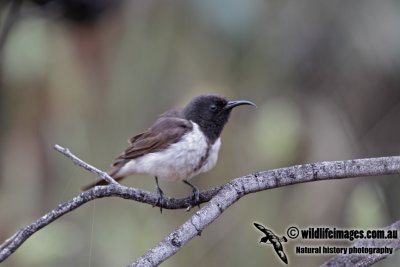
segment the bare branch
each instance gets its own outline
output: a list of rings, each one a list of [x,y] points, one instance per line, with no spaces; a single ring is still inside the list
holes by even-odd
[[[396,157],[389,157],[349,160],[345,161],[323,162],[310,164],[300,165],[268,171],[259,172],[235,179],[224,185],[220,191],[210,200],[210,202],[198,211],[188,220],[165,238],[153,248],[148,251],[129,266],[155,266],[161,263],[173,255],[195,236],[200,234],[204,229],[221,215],[226,209],[245,195],[264,190],[294,184],[313,181],[377,175],[383,175],[400,173],[400,156]]]
[[[328,261],[321,265],[321,267],[335,267],[352,266],[363,267],[370,266],[379,261],[384,259],[391,254],[370,254],[372,255],[364,254],[339,254],[339,255],[328,260]],[[370,247],[381,248],[385,247],[392,248],[397,251],[400,247],[400,239],[366,239],[364,240],[359,240],[352,245],[352,247]],[[400,231],[400,220],[387,227],[383,229],[387,230],[395,230]]]
[[[95,174],[110,184],[118,184],[114,179],[105,172],[98,169],[83,161],[76,156],[71,153],[68,148],[64,148],[56,144],[55,146],[54,144],[54,149],[61,153],[73,161],[73,163],[85,169],[86,170]]]
[[[130,266],[156,266],[174,254],[190,240],[204,229],[231,205],[245,195],[256,192],[288,185],[313,181],[377,175],[386,175],[400,173],[400,156],[390,157],[362,159],[344,161],[324,162],[300,165],[272,170],[258,172],[235,179],[221,187],[214,188],[200,192],[200,202],[210,202],[194,214],[190,219],[132,264]],[[113,196],[136,201],[152,205],[157,205],[157,195],[153,193],[120,185],[105,173],[81,160],[65,148],[56,145],[55,149],[69,158],[76,164],[108,181],[113,184],[105,186],[98,186],[80,194],[76,197],[60,205],[34,222],[22,228],[0,246],[0,263],[9,256],[33,234],[63,215],[94,199]],[[162,208],[169,209],[183,209],[193,205],[191,197],[178,199],[174,198],[167,198]]]

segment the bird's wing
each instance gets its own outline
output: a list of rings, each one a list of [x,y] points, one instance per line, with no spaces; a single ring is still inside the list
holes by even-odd
[[[274,245],[276,244],[273,244],[275,251],[279,257],[284,263],[288,264],[288,260],[286,254],[284,252],[282,247],[280,246],[281,247]]]
[[[191,128],[192,126],[189,121],[185,120],[183,116],[183,112],[182,109],[173,109],[167,111],[160,115],[158,120],[156,122],[163,121],[162,125],[160,126],[164,126],[164,124],[171,123],[178,123],[180,126],[180,123],[184,123],[186,128],[187,127]],[[154,130],[153,128],[158,128],[157,123],[153,125],[154,126],[145,132],[136,135],[128,139],[129,144],[131,144],[135,143],[135,141],[139,139],[144,138],[144,135],[148,134],[150,130]],[[169,121],[165,121],[164,121],[165,119],[173,119]],[[177,120],[172,120],[175,119]]]
[[[182,136],[193,128],[191,122],[182,118],[169,116],[165,117],[160,117],[153,126],[146,131],[129,139],[130,146],[114,161],[112,169],[107,173],[118,181],[124,177],[115,176],[123,165],[130,160],[144,155],[150,153],[159,151],[180,140]],[[102,179],[82,188],[84,190],[88,190],[94,186],[108,184],[105,180]]]
[[[268,233],[269,235],[268,231],[271,231],[265,228],[265,227],[260,224],[256,223],[253,223],[255,227],[265,234],[267,235]]]
[[[146,154],[159,151],[178,141],[184,134],[191,130],[193,126],[190,121],[184,119],[171,117],[161,117],[153,126],[146,131],[131,138],[129,147],[118,157],[116,162],[112,165],[114,166],[118,165],[122,161],[124,161],[142,156]]]

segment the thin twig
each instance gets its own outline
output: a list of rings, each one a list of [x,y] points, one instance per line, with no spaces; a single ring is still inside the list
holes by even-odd
[[[54,149],[61,153],[73,161],[73,163],[85,169],[86,170],[95,174],[110,184],[118,184],[112,177],[105,172],[100,170],[85,162],[80,159],[76,156],[72,154],[68,148],[64,148],[56,144],[55,146],[54,144]]]

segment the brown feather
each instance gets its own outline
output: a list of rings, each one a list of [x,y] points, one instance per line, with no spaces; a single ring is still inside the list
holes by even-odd
[[[122,155],[119,156],[114,164],[119,164],[121,159],[125,160],[128,159],[133,159],[144,155],[150,153],[156,152],[162,150],[166,148],[170,145],[176,142],[187,132],[192,129],[192,124],[187,120],[174,117],[162,117],[150,128],[145,132],[135,136],[131,138],[132,142]]]
[[[92,183],[81,188],[82,191],[85,191],[90,189],[95,186],[106,185],[108,185],[108,182],[106,180],[102,179],[101,179],[99,180],[98,180]],[[118,177],[113,179],[116,181],[118,181],[124,178],[125,177]]]

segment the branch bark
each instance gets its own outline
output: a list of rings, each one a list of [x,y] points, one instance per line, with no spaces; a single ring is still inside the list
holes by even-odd
[[[179,227],[153,248],[134,262],[129,266],[155,266],[161,263],[173,255],[195,236],[200,234],[206,227],[220,216],[226,209],[245,195],[265,190],[300,183],[323,180],[379,175],[400,174],[400,156],[388,157],[348,160],[344,161],[321,162],[252,173],[235,179],[222,186],[200,192],[200,203],[208,202],[205,206],[193,214],[191,218]],[[123,186],[114,181],[108,174],[93,167],[72,154],[69,150],[56,145],[55,149],[71,159],[76,164],[110,182],[108,186],[99,186],[81,193],[76,197],[62,204],[37,220],[19,230],[0,246],[0,263],[14,252],[33,234],[65,214],[94,199],[113,196],[137,201],[155,206],[157,205],[157,195],[143,190]],[[191,197],[177,199],[167,197],[163,209],[180,209],[193,207]]]
[[[129,266],[155,266],[161,263],[173,255],[195,236],[200,234],[205,228],[215,220],[230,206],[244,196],[248,194],[264,190],[294,184],[321,180],[338,179],[365,176],[395,174],[400,172],[400,157],[388,157],[350,160],[344,161],[322,162],[295,166],[250,174],[243,177],[237,178],[226,184],[222,188],[210,201],[210,202],[198,211],[188,220],[154,247],[148,251]],[[367,258],[375,258],[379,261],[378,256],[371,255]]]

